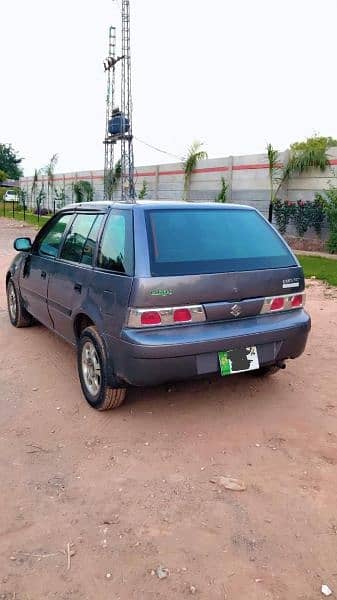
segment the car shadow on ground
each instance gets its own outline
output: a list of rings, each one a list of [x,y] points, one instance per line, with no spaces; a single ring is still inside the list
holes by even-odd
[[[262,378],[250,373],[221,377],[220,373],[177,382],[168,383],[153,387],[128,387],[125,403],[117,409],[110,412],[111,418],[122,418],[127,414],[154,414],[160,412],[161,416],[169,420],[174,415],[184,416],[184,420],[193,413],[193,419],[214,413],[214,419],[220,410],[232,408],[241,413],[247,410],[250,414],[252,405],[255,411],[263,410],[267,404],[276,402],[274,397],[286,399],[289,377],[287,371],[281,371],[275,375],[266,378]],[[51,331],[36,322],[32,328],[19,330],[11,329],[12,338],[18,338],[22,347],[32,348],[31,356],[33,373],[36,367],[36,377],[40,380],[39,368],[48,368],[48,376],[40,382],[40,390],[50,387],[50,382],[54,383],[57,392],[57,382],[60,376],[67,379],[67,403],[73,403],[75,408],[84,409],[89,408],[82,394],[77,371],[76,349]],[[10,326],[4,323],[4,327]]]

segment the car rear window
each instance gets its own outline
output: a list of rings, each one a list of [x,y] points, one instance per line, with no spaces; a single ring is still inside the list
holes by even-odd
[[[153,209],[145,211],[149,243],[151,272],[153,276],[245,271],[296,266],[296,262],[286,246],[271,226],[256,211],[247,209],[196,209]]]

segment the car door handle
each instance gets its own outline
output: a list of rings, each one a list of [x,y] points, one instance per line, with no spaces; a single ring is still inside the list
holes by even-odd
[[[47,273],[45,271],[41,271],[41,278],[46,279]]]
[[[79,293],[81,293],[82,289],[82,285],[78,283],[75,283],[74,288],[75,291]]]

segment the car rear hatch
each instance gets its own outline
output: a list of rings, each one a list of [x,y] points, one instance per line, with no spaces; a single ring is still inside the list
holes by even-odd
[[[291,304],[294,295],[300,296],[304,289],[304,279],[302,269],[283,240],[255,209],[236,207],[194,207],[149,209],[145,211],[149,250],[151,277],[135,278],[130,300],[130,307],[157,312],[170,307],[181,309],[201,306],[204,312],[204,320],[197,316],[185,321],[166,318],[157,323],[149,321],[144,326],[176,324],[187,322],[240,320],[267,312],[274,298],[284,298],[275,305],[277,311],[297,308]],[[142,326],[141,320],[131,320],[130,326]],[[177,316],[183,317],[185,313],[181,312]]]

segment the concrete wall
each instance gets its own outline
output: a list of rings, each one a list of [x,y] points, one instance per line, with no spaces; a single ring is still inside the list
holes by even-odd
[[[191,180],[190,201],[214,201],[221,188],[221,177],[225,178],[230,187],[229,200],[235,203],[252,205],[257,208],[266,216],[270,197],[267,158],[265,154],[257,154],[204,160],[199,162]],[[147,199],[172,200],[179,200],[183,197],[184,175],[181,162],[171,164],[136,167],[136,188],[138,193],[145,179],[148,185]],[[327,188],[330,182],[337,187],[337,147],[329,150],[330,166],[324,173],[315,170],[302,176],[291,179],[287,187],[280,192],[279,196],[293,201],[302,200],[312,200],[316,192]],[[55,188],[65,188],[68,203],[74,200],[73,183],[80,180],[90,181],[94,187],[96,200],[103,200],[103,171],[89,171],[85,172],[55,174]],[[28,203],[31,204],[31,193],[32,177],[21,178],[21,186],[28,192]],[[39,188],[43,182],[47,191],[47,180],[45,176],[39,183]],[[281,162],[286,158],[284,153],[279,156]],[[115,196],[119,197],[118,189]]]

